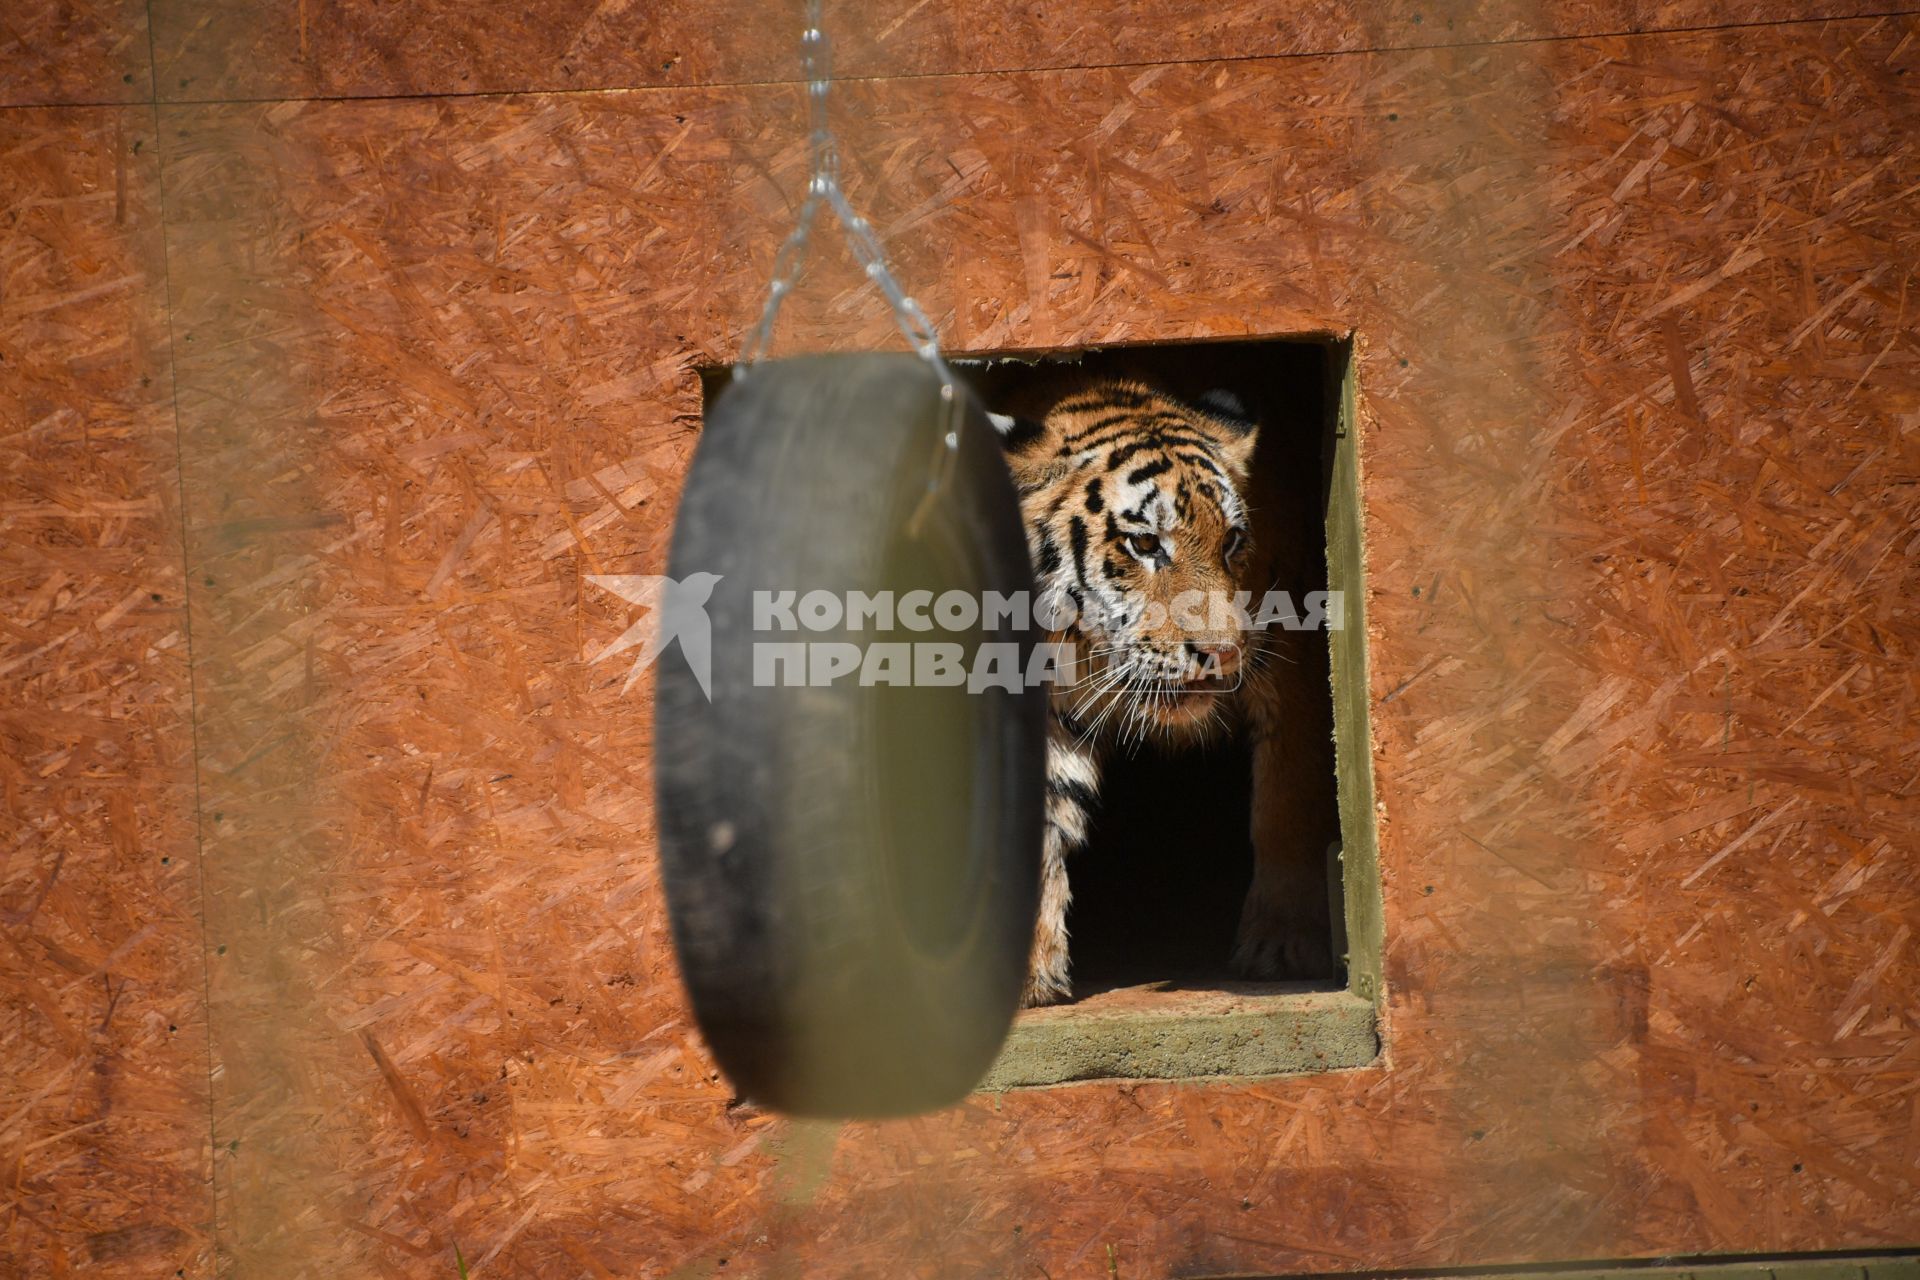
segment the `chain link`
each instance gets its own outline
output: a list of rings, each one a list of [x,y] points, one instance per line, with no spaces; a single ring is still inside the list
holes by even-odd
[[[805,267],[813,227],[823,204],[830,206],[846,233],[847,243],[868,278],[888,301],[897,326],[911,347],[934,367],[942,381],[944,400],[958,408],[958,383],[940,352],[934,328],[917,301],[903,289],[888,265],[883,247],[871,225],[853,208],[841,185],[838,147],[828,119],[828,95],[832,75],[831,46],[823,24],[823,0],[807,0],[800,49],[805,74],[809,133],[809,175],[807,193],[794,226],[778,251],[764,308],[735,365],[735,378],[742,378],[767,355],[780,307],[794,288]],[[955,429],[951,424],[945,443],[949,451],[957,444]]]

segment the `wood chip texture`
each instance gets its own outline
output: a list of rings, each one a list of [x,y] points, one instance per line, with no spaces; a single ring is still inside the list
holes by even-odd
[[[1166,6],[1163,42],[1117,1],[986,7],[978,25],[902,2],[853,33],[836,102],[849,186],[953,350],[1353,332],[1358,352],[1372,715],[1386,942],[1382,1059],[1370,1068],[1251,1082],[1102,1082],[981,1097],[939,1115],[882,1124],[796,1125],[731,1102],[679,992],[656,875],[646,687],[591,659],[633,619],[589,574],[658,572],[700,415],[699,372],[738,351],[805,179],[799,90],[784,80],[787,14],[717,19],[681,43],[682,7],[578,6],[621,24],[583,78],[630,91],[551,93],[579,36],[344,0],[230,7],[153,2],[157,103],[0,109],[0,987],[0,1141],[8,1156],[0,1270],[25,1276],[443,1277],[470,1276],[1204,1276],[1885,1247],[1920,1238],[1920,746],[1914,733],[1920,507],[1920,20],[1754,3],[1488,5],[1458,39],[1400,38],[1443,7],[1302,5],[1296,33],[1242,37],[1255,5]],[[779,331],[779,350],[891,346],[891,325],[842,250],[823,244]],[[660,33],[689,80],[655,84],[621,60]],[[10,11],[0,85],[42,76]]]

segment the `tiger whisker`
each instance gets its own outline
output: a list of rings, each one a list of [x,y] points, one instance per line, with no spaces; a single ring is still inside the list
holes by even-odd
[[[1090,739],[1102,725],[1125,700],[1124,694],[1132,673],[1133,662],[1114,667],[1114,678],[1090,695],[1089,700],[1119,692],[1123,696],[1111,699],[1083,734],[1083,740]]]
[[[1084,695],[1071,713],[1072,718],[1076,719],[1099,698],[1125,683],[1130,673],[1130,666],[1122,666],[1109,668],[1099,686]],[[1105,716],[1104,712],[1087,729],[1082,735],[1083,739],[1089,738]]]

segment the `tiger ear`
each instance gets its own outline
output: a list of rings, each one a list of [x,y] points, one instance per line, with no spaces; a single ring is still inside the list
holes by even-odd
[[[1003,449],[1010,454],[1018,454],[1036,442],[1042,433],[1042,425],[1032,420],[1012,415],[989,411],[987,417],[1000,437]]]
[[[1237,395],[1224,389],[1215,389],[1197,398],[1197,404],[1216,425],[1220,453],[1237,473],[1244,476],[1250,467],[1259,429],[1257,422]]]
[[[1208,391],[1199,397],[1198,404],[1211,413],[1224,419],[1232,419],[1251,424],[1252,419],[1246,408],[1243,400],[1236,394],[1222,387]]]

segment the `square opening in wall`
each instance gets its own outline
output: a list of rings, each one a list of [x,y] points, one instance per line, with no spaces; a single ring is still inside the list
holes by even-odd
[[[1182,588],[1235,598],[1245,630],[1232,655],[1221,651],[1218,621],[1191,611],[1158,627],[1127,616],[1084,644],[1109,654],[1083,682],[1056,692],[1050,816],[1085,819],[1063,846],[1071,905],[1064,920],[1070,996],[1023,1016],[991,1083],[1002,1087],[1108,1076],[1263,1075],[1368,1062],[1376,1055],[1372,999],[1377,989],[1371,787],[1366,768],[1357,512],[1349,342],[1311,338],[1146,345],[1052,354],[1008,353],[963,366],[1005,432],[1042,591],[1067,589],[1083,614],[1096,615],[1107,592],[1136,600]],[[1104,680],[1099,673],[1141,651],[1223,660],[1228,670],[1170,696],[1161,673]],[[1361,923],[1357,957],[1348,919]]]
[[[1055,777],[1050,743],[1049,815],[1066,789],[1082,822],[1064,859],[1071,904],[1064,921],[1063,993],[1022,1013],[983,1088],[1006,1089],[1097,1079],[1253,1076],[1365,1066],[1379,1057],[1380,895],[1374,844],[1352,341],[1316,335],[949,357],[996,420],[1021,499],[1040,592],[1069,581],[1083,612],[1101,576],[1164,584],[1204,567],[1191,586],[1228,597],[1254,629],[1236,637],[1233,658],[1209,657],[1210,637],[1163,631],[1155,646],[1202,659],[1206,697],[1189,723],[1160,732],[1122,697],[1082,701],[1086,690],[1129,691],[1097,678],[1054,695],[1052,734],[1086,752],[1085,771]],[[1113,638],[1072,639],[1113,667]],[[708,405],[729,380],[726,369],[702,373]],[[1164,511],[1134,511],[1148,487],[1164,493]],[[1167,680],[1146,678],[1149,700],[1165,699]],[[1064,464],[1094,447],[1067,485]]]

